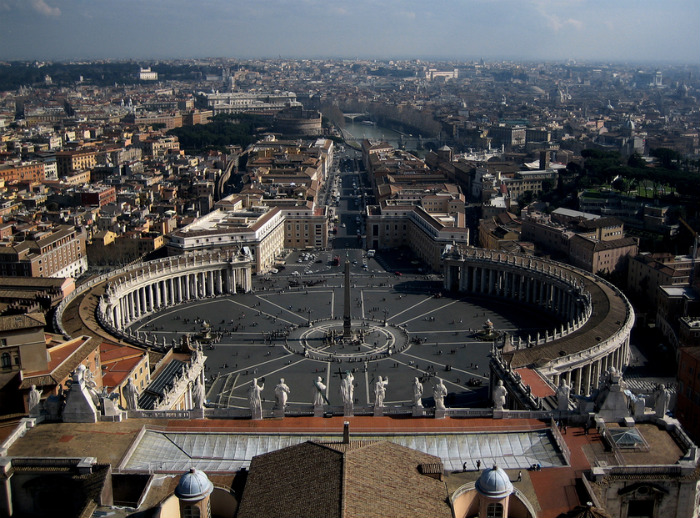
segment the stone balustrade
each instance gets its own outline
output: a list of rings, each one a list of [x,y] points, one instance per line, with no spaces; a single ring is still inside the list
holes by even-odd
[[[55,328],[66,335],[62,322],[64,310],[77,298],[101,285],[105,289],[97,305],[96,318],[100,326],[112,335],[134,344],[152,347],[164,345],[128,332],[127,328],[130,324],[161,309],[190,301],[252,290],[251,261],[231,253],[219,253],[206,252],[180,256],[170,257],[125,267],[91,279],[79,287],[60,303],[54,316]]]
[[[634,322],[634,313],[624,294],[610,283],[581,269],[552,261],[509,253],[478,249],[468,249],[448,254],[444,259],[444,286],[446,290],[475,295],[507,299],[551,314],[559,322],[551,329],[546,329],[534,336],[514,336],[508,345],[511,352],[504,352],[504,359],[512,367],[536,367],[555,387],[563,375],[572,389],[573,393],[587,395],[597,386],[600,375],[610,367],[620,369],[629,362],[629,338]]]

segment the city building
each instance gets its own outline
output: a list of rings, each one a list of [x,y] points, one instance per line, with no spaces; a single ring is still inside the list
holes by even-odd
[[[297,100],[296,93],[288,91],[277,91],[275,92],[222,92],[210,93],[200,92],[197,96],[197,102],[200,107],[211,109],[214,116],[223,113],[249,113],[274,114],[286,108],[303,106]]]
[[[391,249],[406,246],[433,271],[439,271],[442,266],[442,255],[446,247],[452,246],[463,247],[469,245],[469,230],[463,223],[464,213],[452,212],[430,212],[420,205],[407,204],[399,200],[388,200],[381,205],[367,207],[366,220],[366,248],[377,250]],[[455,209],[459,206],[463,207],[463,202],[458,197],[452,201],[456,203]]]
[[[38,231],[27,235],[24,241],[7,244],[0,248],[0,276],[55,277],[77,277],[87,269],[86,237],[84,232],[68,225],[59,225],[44,231]]]
[[[151,67],[147,67],[145,68],[140,68],[138,78],[142,81],[158,81],[158,73],[151,70]]]
[[[233,197],[227,204],[227,210],[217,209],[189,224],[171,233],[168,237],[167,247],[169,255],[181,255],[204,250],[237,250],[253,259],[254,272],[265,272],[274,267],[274,262],[284,247],[285,231],[285,216],[283,210],[278,207],[270,208],[261,204],[261,198]]]

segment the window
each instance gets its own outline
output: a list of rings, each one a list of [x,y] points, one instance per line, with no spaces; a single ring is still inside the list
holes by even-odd
[[[5,352],[6,353],[2,353],[1,360],[2,369],[3,368],[10,368],[11,366],[11,358],[9,353]]]
[[[649,500],[632,500],[628,502],[628,510],[627,514],[628,518],[652,518],[654,515],[654,502]]]
[[[182,518],[200,518],[200,512],[198,507],[194,506],[188,506],[182,509]]]
[[[486,514],[487,518],[503,518],[503,508],[502,504],[498,503],[490,503],[487,507],[487,512]]]

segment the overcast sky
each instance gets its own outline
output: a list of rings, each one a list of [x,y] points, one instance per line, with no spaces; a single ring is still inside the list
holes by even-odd
[[[209,57],[292,57],[428,58],[554,60],[657,61],[700,63],[700,0],[23,0],[0,0],[0,60],[29,59],[50,60],[100,58],[135,59]]]

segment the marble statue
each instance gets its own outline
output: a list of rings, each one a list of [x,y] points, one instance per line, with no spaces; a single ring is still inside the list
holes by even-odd
[[[506,404],[506,397],[507,391],[504,385],[502,380],[498,380],[497,385],[493,391],[493,404],[495,410],[503,410]]]
[[[264,379],[261,378],[261,384],[258,386],[258,378],[253,378],[249,387],[248,392],[249,407],[250,407],[252,419],[262,419],[262,404],[261,393],[264,387]]]
[[[199,410],[203,408],[205,400],[204,386],[202,385],[199,377],[198,376],[192,391],[193,409]]]
[[[567,384],[566,379],[560,378],[560,384],[556,391],[557,400],[558,406],[558,411],[564,411],[568,410],[569,399],[570,393],[570,388]]]
[[[325,395],[326,385],[324,384],[321,376],[318,376],[314,383],[314,400],[313,402],[314,406],[322,406],[326,403],[326,399]]]
[[[382,376],[378,376],[378,380],[375,384],[375,408],[382,408],[384,405],[384,401],[386,394],[386,388],[388,384],[388,377],[382,378]]]
[[[419,377],[415,377],[413,385],[413,407],[423,407],[422,400],[423,390],[423,386],[420,382]]]
[[[275,395],[276,401],[275,408],[283,410],[286,407],[288,396],[290,393],[290,389],[285,383],[284,378],[280,378],[280,382],[276,385],[275,390]]]
[[[354,377],[351,372],[347,371],[341,383],[340,388],[341,394],[343,401],[345,414],[351,414],[354,410]]]
[[[133,382],[133,381],[130,377],[123,391],[127,409],[132,410],[138,409],[137,389]]]
[[[654,393],[655,397],[655,413],[656,417],[663,418],[668,410],[668,406],[670,401],[670,393],[666,388],[664,384],[660,384]]]
[[[446,410],[444,400],[447,395],[447,389],[443,382],[442,378],[436,378],[436,382],[433,389],[433,395],[435,402],[435,406],[436,410]]]
[[[28,395],[28,409],[30,416],[34,416],[39,414],[41,409],[40,406],[40,401],[43,390],[37,390],[36,385],[32,384],[30,391]]]

